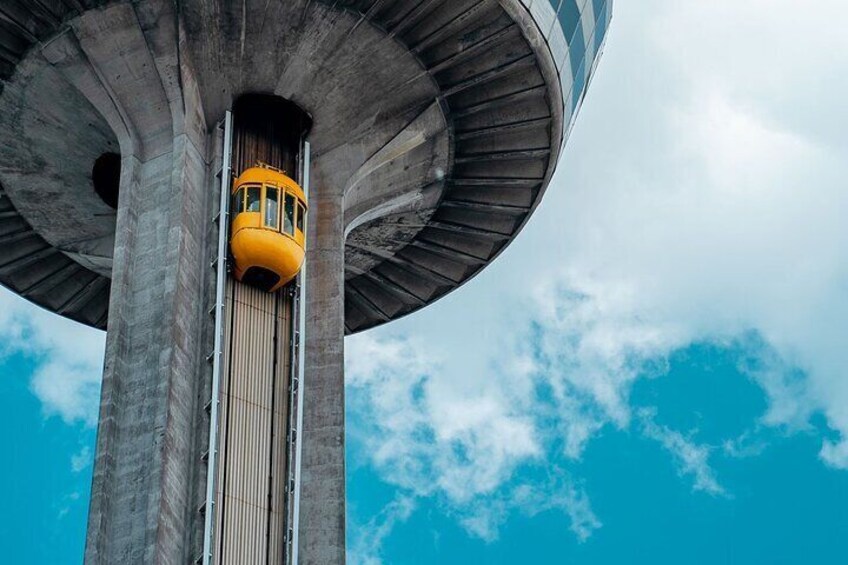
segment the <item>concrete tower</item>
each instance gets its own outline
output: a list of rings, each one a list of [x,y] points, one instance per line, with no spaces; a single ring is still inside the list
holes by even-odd
[[[548,185],[600,54],[612,11],[612,0],[1,0],[0,5],[0,283],[51,311],[108,332],[86,557],[86,563],[272,563],[339,564],[345,561],[345,521],[343,337],[416,311],[465,283],[498,255],[528,220]],[[227,204],[232,178],[255,159],[269,161],[309,188],[306,271],[294,285],[273,295],[237,283],[226,273]]]

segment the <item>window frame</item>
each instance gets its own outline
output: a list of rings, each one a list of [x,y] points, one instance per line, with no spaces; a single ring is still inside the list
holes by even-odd
[[[300,199],[296,199],[296,211],[295,232],[299,231],[303,234],[305,234],[306,212],[306,208]]]
[[[245,204],[244,211],[247,213],[262,213],[263,209],[263,185],[259,184],[247,184],[242,188],[245,188]],[[255,189],[259,191],[259,196],[258,200],[259,204],[259,210],[249,210],[250,196],[250,191]]]
[[[284,189],[275,185],[269,184],[263,185],[262,214],[262,225],[264,228],[271,229],[275,231],[280,231],[280,222],[281,218],[280,213],[280,196],[282,192],[284,195]],[[276,225],[269,225],[267,221],[268,219],[268,214],[267,209],[269,201],[268,193],[272,190],[276,192],[277,200],[276,199],[277,209],[274,220]]]
[[[295,194],[289,191],[286,191],[283,205],[281,211],[282,216],[280,225],[281,227],[280,231],[292,237],[295,237],[296,215],[296,211],[298,199]],[[290,201],[292,204],[292,214],[290,219],[291,223],[291,231],[288,231],[286,223],[289,219],[287,206]]]
[[[230,204],[235,206],[234,215],[242,214],[246,209],[246,201],[245,203],[246,194],[245,185],[240,185],[232,196],[232,204]]]

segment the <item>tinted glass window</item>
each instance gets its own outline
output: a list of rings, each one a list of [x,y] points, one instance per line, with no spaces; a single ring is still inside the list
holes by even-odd
[[[603,42],[607,28],[608,15],[608,3],[605,2],[600,10],[595,13],[596,18],[595,41],[595,51],[599,50]]]
[[[570,45],[580,24],[580,10],[577,4],[577,0],[563,0],[562,4],[559,9],[558,16],[567,43]]]
[[[294,222],[295,200],[294,196],[290,194],[285,194],[285,201],[284,216],[283,223],[284,231],[290,235],[294,235]]]
[[[279,189],[274,187],[266,187],[265,226],[274,229],[278,229],[279,201]]]
[[[232,206],[232,211],[236,214],[243,213],[245,208],[244,203],[244,189],[240,188],[234,196]]]
[[[578,74],[583,71],[577,71],[585,57],[586,46],[583,31],[582,25],[578,25],[576,28],[573,39],[569,44],[569,49],[570,59],[575,81],[578,80]]]
[[[303,232],[304,228],[304,223],[305,209],[298,202],[297,209],[297,230]]]
[[[600,19],[600,16],[603,10],[604,10],[605,0],[592,0],[593,5],[593,9],[596,22]]]
[[[578,106],[583,95],[586,83],[585,70],[585,59],[581,64],[576,73],[574,80],[574,84],[572,94],[572,101],[573,109],[577,109]]]
[[[248,187],[247,194],[247,212],[261,212],[261,187]]]

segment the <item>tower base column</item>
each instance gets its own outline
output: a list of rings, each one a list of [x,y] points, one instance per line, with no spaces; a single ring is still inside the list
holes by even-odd
[[[302,473],[299,542],[300,565],[340,565],[345,563],[345,478],[344,311],[344,258],[343,197],[328,177],[323,175],[319,166],[312,169],[308,233],[306,289],[306,340],[305,373],[303,385]]]
[[[172,151],[142,163],[133,156],[123,158],[120,207],[95,464],[86,552],[86,563],[187,563],[193,526],[200,516],[192,488],[195,468],[201,463],[196,434],[200,388],[208,370],[203,349],[203,335],[210,323],[201,294],[205,278],[211,273],[206,258],[206,227],[211,214],[206,189],[207,166],[201,149],[184,134],[175,137]]]

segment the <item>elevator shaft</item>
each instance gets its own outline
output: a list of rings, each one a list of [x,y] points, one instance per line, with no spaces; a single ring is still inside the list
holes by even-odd
[[[290,449],[294,425],[292,395],[295,390],[294,349],[296,295],[293,287],[271,294],[231,279],[227,283],[226,304],[225,348],[220,394],[219,436],[216,487],[216,535],[215,564],[248,564],[284,565],[289,562],[292,521],[291,507],[294,482]]]
[[[241,98],[225,119],[221,175],[221,202],[216,313],[216,330],[210,422],[210,440],[203,564],[289,565],[297,562],[300,443],[298,439],[302,402],[299,388],[303,367],[300,337],[305,326],[301,304],[303,274],[275,292],[235,280],[229,251],[230,221],[239,210],[228,210],[233,179],[259,164],[283,171],[308,191],[308,145],[304,139],[309,125],[308,115],[291,103],[275,97],[252,95]],[[267,201],[260,209],[267,213]]]

